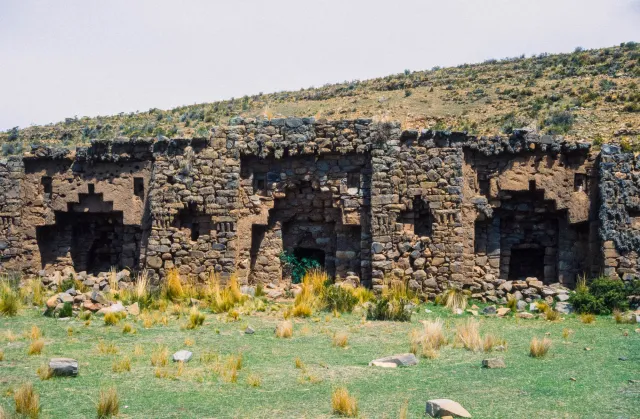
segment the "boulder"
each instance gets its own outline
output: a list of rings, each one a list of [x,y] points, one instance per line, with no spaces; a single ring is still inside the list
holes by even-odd
[[[494,306],[486,306],[482,311],[483,314],[487,315],[491,315],[496,314],[496,307]]]
[[[255,331],[251,326],[247,326],[247,328],[245,330],[245,334],[254,334],[255,332]]]
[[[72,376],[74,377],[78,375],[78,361],[74,359],[68,358],[52,358],[49,362],[49,368],[51,369],[54,376]]]
[[[573,308],[571,304],[570,303],[562,302],[557,302],[555,306],[555,310],[563,314],[569,314],[573,312]]]
[[[370,362],[368,366],[377,366],[387,368],[394,368],[400,366],[412,366],[418,364],[418,360],[413,353],[405,353],[403,354],[398,354],[377,359]]]
[[[506,365],[504,359],[500,357],[496,357],[498,358],[492,358],[484,359],[482,362],[482,367],[485,368],[491,369],[502,368],[506,368]]]
[[[522,311],[526,309],[526,302],[522,300],[518,300],[516,306],[518,311]]]
[[[506,307],[502,307],[498,309],[497,310],[497,314],[499,317],[503,317],[504,316],[510,312],[511,312],[511,309]]]
[[[180,350],[173,354],[172,358],[174,362],[188,362],[192,357],[192,352],[185,350]]]
[[[138,302],[136,302],[132,304],[128,306],[127,306],[126,310],[128,313],[128,314],[136,316],[140,314],[140,310]]]
[[[466,418],[471,418],[471,414],[458,403],[452,400],[446,399],[434,399],[427,401],[426,406],[426,413],[432,417],[454,416]]]
[[[97,314],[116,313],[126,311],[125,307],[124,307],[120,301],[119,301],[108,307],[105,307],[99,310]]]
[[[517,317],[525,319],[533,319],[534,317],[535,316],[531,313],[527,312],[521,312],[519,313],[518,313]]]

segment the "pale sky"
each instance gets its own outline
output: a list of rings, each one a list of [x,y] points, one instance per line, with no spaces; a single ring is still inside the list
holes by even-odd
[[[593,48],[610,46],[629,41],[640,41],[640,0],[316,0],[312,2],[301,0],[100,0],[0,0],[0,130],[59,121],[66,117],[103,115],[208,102],[262,92],[291,90],[354,79],[364,79],[412,70],[421,70],[526,54],[570,52],[576,47]]]

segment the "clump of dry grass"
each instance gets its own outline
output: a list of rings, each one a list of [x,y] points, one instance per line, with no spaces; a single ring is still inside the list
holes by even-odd
[[[322,301],[322,297],[324,290],[324,285],[329,279],[328,274],[324,271],[320,269],[310,269],[305,274],[302,280],[300,291],[296,296],[291,314],[296,317],[310,317],[316,309],[320,308]]]
[[[218,276],[214,272],[210,273],[206,294],[211,301],[210,308],[215,313],[219,313],[228,312],[238,304],[242,303],[247,300],[247,296],[242,294],[236,276],[232,275],[229,279],[225,287],[221,287]]]
[[[117,314],[118,313],[110,312],[106,312],[104,316],[104,324],[107,326],[111,326],[115,325],[119,322],[120,318]]]
[[[341,416],[350,417],[356,417],[358,413],[357,401],[354,396],[351,396],[348,391],[345,387],[338,387],[333,391],[332,396],[332,408],[334,413]]]
[[[97,406],[97,415],[98,419],[108,418],[119,415],[119,397],[117,391],[115,387],[108,388],[110,389],[100,391],[100,397]]]
[[[221,377],[225,382],[233,383],[237,382],[238,375],[238,371],[242,369],[243,359],[242,353],[237,355],[232,355],[228,356],[224,362],[217,365],[215,369]]]
[[[4,360],[4,352],[1,348],[0,351],[0,362]]]
[[[507,340],[497,338],[497,337],[491,334],[484,335],[482,342],[482,348],[483,352],[489,352],[493,351],[496,346],[502,346],[505,351],[507,347]]]
[[[563,331],[563,337],[566,341],[574,332],[573,330],[566,328],[564,328]]]
[[[462,289],[456,288],[451,288],[444,293],[443,302],[445,306],[453,312],[459,311],[460,310],[464,311],[467,306],[468,300],[467,296]]]
[[[115,360],[112,365],[112,371],[118,373],[123,372],[127,372],[131,371],[131,360],[127,357],[125,357],[118,360]]]
[[[40,400],[39,396],[34,389],[32,383],[24,383],[14,394],[14,398],[16,413],[23,415],[32,419],[38,418],[40,413]]]
[[[194,329],[199,327],[204,323],[205,319],[205,315],[199,311],[196,307],[192,307],[190,311],[189,318],[188,322],[186,326],[187,329]]]
[[[275,330],[275,333],[278,338],[291,338],[293,334],[293,325],[291,321],[286,320],[278,323]]]
[[[134,355],[139,356],[143,355],[144,353],[144,349],[142,345],[138,344],[136,344],[134,348]]]
[[[33,325],[30,330],[30,331],[26,333],[27,337],[32,340],[36,340],[42,337],[42,333],[39,327],[35,325]]]
[[[184,298],[184,293],[179,272],[177,268],[172,268],[167,271],[166,283],[163,288],[163,295],[166,299],[174,301]]]
[[[583,324],[591,324],[595,322],[596,318],[597,317],[593,314],[584,313],[580,315],[580,319]]]
[[[536,358],[544,357],[550,349],[552,343],[550,339],[546,338],[546,337],[540,340],[534,336],[530,343],[530,356]]]
[[[262,383],[261,377],[259,375],[255,374],[252,374],[247,377],[247,382],[250,386],[255,387],[260,387]]]
[[[560,319],[560,313],[548,307],[544,312],[545,318],[548,321],[556,321]]]
[[[295,367],[297,369],[305,369],[305,365],[302,360],[298,357],[296,357],[294,361]]]
[[[344,332],[338,332],[333,335],[333,339],[332,340],[333,346],[345,348],[348,344],[348,334]]]
[[[117,269],[115,266],[111,266],[111,267],[108,274],[108,282],[111,294],[112,293],[116,292],[119,290],[119,286],[117,276]]]
[[[483,344],[479,331],[479,323],[473,319],[469,319],[462,323],[459,323],[456,327],[456,338],[455,336],[456,343],[461,345],[465,348],[472,351],[477,351],[482,348]]]
[[[442,346],[446,344],[446,339],[443,332],[443,327],[444,323],[440,318],[433,321],[424,321],[422,330],[413,330],[411,336],[411,352],[426,358],[434,359],[438,356],[438,352]]]
[[[122,333],[125,334],[130,334],[135,333],[135,331],[130,323],[125,323],[123,327]]]
[[[37,371],[36,371],[41,380],[46,380],[50,379],[53,375],[53,370],[50,368],[48,363],[43,363],[42,365],[38,367]]]
[[[117,354],[119,350],[116,345],[112,342],[106,343],[102,340],[100,340],[97,346],[97,349],[98,353],[102,354],[109,355]]]
[[[632,324],[636,323],[635,316],[633,313],[626,313],[626,314],[621,311],[617,309],[616,308],[613,312],[613,316],[617,324]]]
[[[28,355],[40,355],[45,345],[45,343],[43,339],[39,339],[32,341],[28,349]]]
[[[20,337],[14,333],[11,329],[10,329],[5,332],[5,337],[8,342],[13,342],[15,341]]]
[[[185,346],[193,346],[194,344],[194,340],[192,338],[187,337],[184,341]]]
[[[168,361],[169,352],[167,346],[158,346],[153,352],[151,356],[151,366],[158,366],[163,367],[167,365]]]
[[[398,417],[400,418],[398,419],[408,419],[408,399],[405,399],[405,400],[401,406]]]
[[[134,294],[138,302],[139,301],[143,301],[147,299],[148,295],[148,275],[146,270],[143,270],[137,275],[134,288]]]

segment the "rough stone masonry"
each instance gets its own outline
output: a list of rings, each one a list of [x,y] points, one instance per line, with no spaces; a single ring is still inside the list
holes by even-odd
[[[34,146],[29,154],[0,161],[0,269],[35,274],[69,269],[97,273],[113,267],[147,271],[157,284],[169,268],[177,268],[182,275],[204,280],[212,270],[224,277],[235,274],[242,283],[286,283],[280,258],[282,251],[316,260],[337,280],[380,289],[392,278],[405,280],[411,288],[431,297],[452,285],[470,290],[473,295],[495,301],[516,290],[530,299],[543,297],[550,284],[573,286],[578,276],[605,274],[627,280],[637,276],[640,263],[640,159],[609,144],[596,153],[589,145],[519,130],[508,137],[478,138],[460,133],[402,130],[398,123],[374,123],[370,120],[319,121],[303,118],[263,120],[233,118],[228,126],[214,128],[209,138],[183,139],[136,139],[94,140],[90,146],[71,150]]]

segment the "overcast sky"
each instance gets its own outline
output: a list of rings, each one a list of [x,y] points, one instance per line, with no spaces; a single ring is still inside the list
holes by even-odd
[[[66,117],[104,115],[214,101],[256,93],[296,89],[347,80],[372,78],[398,72],[482,61],[486,59],[546,52],[569,52],[579,45],[585,48],[607,47],[628,41],[640,41],[640,0],[291,0],[116,0],[102,1],[80,0],[0,0],[0,130],[59,121]]]

